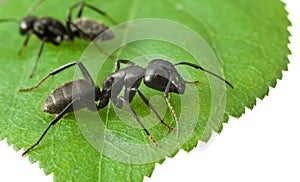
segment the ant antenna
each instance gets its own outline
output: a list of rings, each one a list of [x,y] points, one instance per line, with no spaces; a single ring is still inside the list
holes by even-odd
[[[198,65],[186,62],[181,62],[174,64],[174,66],[181,65],[187,65],[197,69],[199,69],[203,71],[212,75],[221,80],[231,87],[233,89],[234,89],[233,85],[222,77],[210,71],[205,69],[202,67]]]
[[[20,20],[13,18],[7,18],[5,19],[0,19],[0,23],[5,22],[14,22],[19,23],[20,21]]]
[[[42,0],[37,0],[30,6],[32,7],[28,8],[27,15],[28,15],[32,14],[33,10],[34,10],[41,4]]]
[[[41,4],[42,0],[36,0],[31,6],[28,10],[27,13],[27,15],[30,15],[35,8],[36,8]],[[20,20],[15,18],[3,18],[5,19],[0,19],[0,23],[5,22],[15,22],[19,24],[20,22]]]

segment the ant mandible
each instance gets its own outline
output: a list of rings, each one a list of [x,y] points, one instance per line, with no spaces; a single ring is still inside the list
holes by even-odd
[[[25,156],[30,151],[38,145],[50,128],[54,125],[68,112],[72,112],[79,109],[86,108],[93,111],[99,110],[107,106],[110,99],[117,108],[122,108],[124,103],[131,114],[140,125],[154,145],[158,145],[156,141],[148,131],[143,124],[134,110],[130,105],[136,93],[137,93],[142,100],[146,105],[155,115],[159,119],[160,123],[170,131],[174,129],[166,124],[162,119],[146,97],[139,89],[142,80],[147,87],[164,92],[164,97],[176,121],[177,127],[177,135],[179,138],[180,127],[177,115],[168,98],[168,93],[173,92],[179,94],[184,94],[186,83],[199,83],[197,82],[188,82],[184,80],[174,67],[183,64],[206,72],[214,76],[223,81],[232,88],[234,87],[223,78],[195,64],[185,62],[181,62],[174,64],[168,61],[161,59],[154,59],[148,63],[147,68],[143,68],[128,60],[118,60],[116,63],[116,67],[115,71],[107,77],[102,83],[102,92],[100,89],[94,82],[84,65],[80,62],[73,62],[58,68],[50,73],[41,80],[33,87],[25,89],[20,89],[19,92],[31,91],[37,88],[46,80],[50,77],[66,69],[75,65],[78,65],[83,75],[84,79],[80,79],[69,82],[59,87],[51,93],[46,100],[44,106],[44,111],[53,114],[58,114],[56,118],[52,121],[35,144],[34,144],[21,155]],[[121,69],[120,67],[120,63],[129,65],[129,66]],[[124,94],[125,95],[119,96],[122,89],[125,89]],[[76,104],[76,108],[72,106]]]
[[[11,19],[0,19],[0,22],[15,22],[19,23],[19,27],[21,35],[25,35],[26,37],[21,48],[18,53],[19,56],[27,45],[30,37],[33,33],[41,40],[41,44],[38,53],[35,63],[34,67],[29,77],[32,78],[37,68],[38,62],[42,53],[45,43],[48,42],[56,46],[60,45],[63,40],[73,41],[75,37],[86,40],[91,41],[98,37],[97,41],[98,40],[105,41],[113,38],[114,36],[113,32],[109,30],[109,28],[102,23],[86,19],[81,18],[84,7],[86,7],[104,16],[109,21],[114,25],[118,24],[108,14],[101,10],[95,7],[84,2],[80,2],[75,4],[68,9],[66,22],[66,26],[58,20],[51,17],[43,17],[39,18],[34,16],[28,16],[24,18],[20,21],[17,19],[9,18]],[[79,6],[79,10],[76,16],[75,21],[72,21],[72,11]]]

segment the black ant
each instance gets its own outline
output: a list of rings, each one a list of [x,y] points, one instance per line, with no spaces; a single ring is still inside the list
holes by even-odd
[[[59,121],[66,113],[83,108],[87,108],[93,111],[99,110],[107,106],[110,99],[117,108],[121,108],[124,103],[131,114],[140,125],[155,146],[159,145],[144,126],[136,113],[130,105],[136,93],[137,93],[142,100],[147,106],[156,116],[160,121],[160,123],[170,131],[174,129],[166,124],[161,118],[149,101],[139,89],[142,80],[147,87],[164,92],[164,97],[176,121],[177,127],[177,134],[179,137],[179,122],[175,112],[168,98],[168,93],[173,92],[179,94],[184,94],[185,90],[185,85],[188,83],[199,83],[197,82],[187,82],[182,78],[175,68],[175,66],[182,65],[186,65],[209,73],[223,81],[232,88],[234,87],[223,78],[195,64],[184,62],[173,64],[171,62],[160,59],[155,59],[148,63],[147,68],[143,68],[127,60],[118,60],[116,63],[116,67],[115,71],[107,77],[102,83],[102,92],[100,89],[94,82],[87,70],[81,62],[73,62],[58,68],[50,73],[41,80],[33,87],[25,89],[20,89],[19,92],[31,91],[37,88],[46,80],[50,77],[74,65],[78,65],[83,75],[84,79],[80,79],[69,82],[59,87],[51,93],[46,100],[44,106],[44,110],[45,112],[58,115],[49,125],[35,144],[26,150],[22,155],[26,155],[31,150],[38,145],[49,129]],[[130,65],[127,67],[120,69],[120,63]],[[125,88],[124,95],[119,96],[121,90]]]
[[[66,22],[66,26],[58,20],[51,17],[43,17],[39,18],[34,16],[28,16],[24,18],[20,21],[16,19],[0,19],[0,22],[15,22],[19,23],[19,27],[21,35],[25,35],[26,37],[22,47],[17,54],[20,55],[22,51],[27,45],[31,34],[34,34],[42,41],[39,50],[33,70],[29,77],[32,78],[37,67],[38,62],[43,50],[45,43],[49,42],[56,46],[60,45],[63,40],[73,41],[75,37],[86,40],[91,41],[100,35],[98,40],[105,41],[113,38],[114,36],[113,32],[109,30],[109,28],[103,24],[98,22],[81,18],[82,14],[83,8],[86,7],[102,15],[114,25],[118,24],[110,16],[103,11],[99,9],[84,2],[80,2],[75,4],[68,9]],[[79,5],[79,10],[76,16],[75,21],[72,21],[72,12],[74,8],[78,7]]]

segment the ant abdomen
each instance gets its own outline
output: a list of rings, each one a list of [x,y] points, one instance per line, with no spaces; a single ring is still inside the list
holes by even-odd
[[[74,103],[73,102],[73,106],[68,108],[69,109],[65,112],[73,112],[74,110],[78,110],[87,107],[90,109],[89,105],[95,105],[95,88],[91,86],[89,82],[85,80],[81,79],[73,81],[72,81],[65,84],[59,87],[50,94],[46,100],[44,104],[44,112],[46,112],[52,114],[57,114],[61,113],[75,98],[79,99]],[[76,107],[74,107],[75,105],[76,103]]]
[[[88,41],[91,41],[95,39],[99,41],[104,41],[109,40],[114,38],[114,34],[108,27],[101,23],[94,21],[89,20],[87,19],[83,19],[77,18],[74,23],[74,26],[76,26],[76,29],[73,30],[75,36]]]

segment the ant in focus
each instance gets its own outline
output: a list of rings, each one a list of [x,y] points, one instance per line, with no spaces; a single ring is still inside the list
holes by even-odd
[[[131,114],[140,125],[154,145],[158,146],[157,142],[147,130],[130,104],[136,94],[136,92],[145,104],[155,115],[162,125],[170,131],[174,129],[166,124],[149,101],[139,89],[142,80],[147,87],[164,92],[164,97],[175,119],[177,127],[177,135],[179,138],[180,127],[178,118],[168,98],[169,93],[172,92],[179,94],[184,94],[186,84],[193,84],[198,83],[198,81],[192,82],[185,81],[174,67],[181,65],[186,65],[194,68],[199,69],[212,75],[223,81],[232,88],[234,87],[228,81],[212,72],[205,69],[195,64],[185,62],[181,62],[174,64],[168,61],[161,59],[154,59],[148,63],[147,68],[143,68],[128,60],[118,60],[116,63],[116,67],[114,72],[105,78],[105,79],[102,83],[102,90],[96,85],[84,65],[80,62],[72,62],[58,68],[51,72],[41,80],[33,87],[25,89],[19,89],[19,92],[26,92],[31,91],[37,88],[51,76],[53,76],[62,71],[75,65],[79,67],[84,79],[78,79],[67,83],[59,87],[49,95],[44,104],[44,112],[52,114],[58,114],[56,118],[50,123],[36,143],[26,150],[22,155],[24,156],[39,144],[50,128],[58,122],[66,113],[75,111],[83,108],[87,108],[92,111],[96,111],[107,106],[110,99],[117,108],[122,108],[123,104],[124,104]],[[125,64],[129,66],[124,68],[120,68],[120,64]],[[123,95],[119,96],[123,88],[125,89]]]
[[[0,19],[0,22],[15,22],[19,23],[19,27],[21,35],[25,35],[26,37],[22,47],[17,54],[20,55],[23,50],[27,45],[31,34],[35,34],[41,41],[41,43],[35,63],[34,67],[29,77],[32,78],[37,68],[38,62],[43,50],[45,43],[47,42],[51,43],[56,46],[60,45],[63,40],[73,41],[75,37],[89,41],[93,41],[94,39],[98,37],[97,41],[98,40],[103,41],[108,40],[114,38],[113,32],[109,30],[109,28],[102,23],[94,21],[81,18],[84,7],[86,7],[94,11],[103,16],[114,25],[118,24],[108,14],[101,10],[95,7],[84,2],[80,2],[75,4],[68,9],[66,22],[66,26],[58,20],[51,17],[43,17],[39,18],[34,16],[27,16],[21,20],[11,18],[9,19]],[[79,10],[74,21],[72,21],[72,11],[79,6]]]

